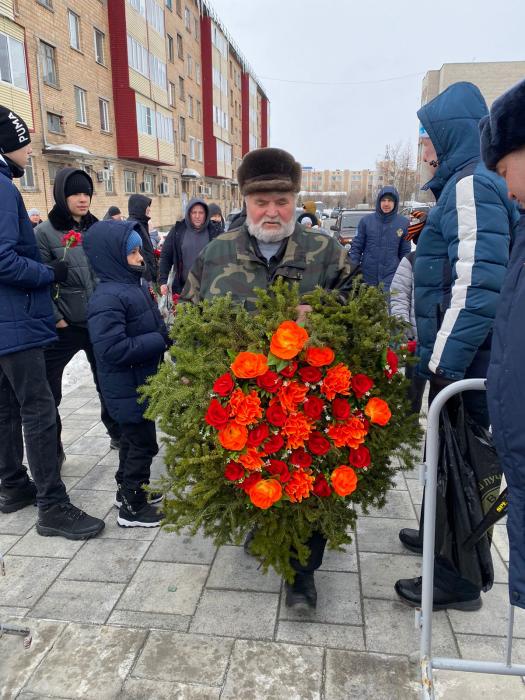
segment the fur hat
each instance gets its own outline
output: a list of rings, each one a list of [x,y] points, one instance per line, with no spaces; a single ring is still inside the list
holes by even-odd
[[[479,124],[481,140],[481,154],[487,168],[495,170],[498,162],[505,156],[514,151],[525,147],[525,79],[514,86],[494,101],[490,110],[490,114],[482,119]]]
[[[246,154],[237,171],[237,177],[242,194],[246,195],[256,192],[266,191],[291,192],[299,192],[301,185],[302,170],[300,165],[290,153],[278,148],[261,148],[250,151]]]
[[[303,204],[303,209],[307,212],[314,215],[316,214],[316,205],[314,201],[305,201]]]

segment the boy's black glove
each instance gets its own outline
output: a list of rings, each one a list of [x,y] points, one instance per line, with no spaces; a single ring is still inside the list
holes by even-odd
[[[63,260],[54,260],[46,264],[54,271],[54,282],[61,283],[66,282],[68,275],[68,268],[67,263]]]

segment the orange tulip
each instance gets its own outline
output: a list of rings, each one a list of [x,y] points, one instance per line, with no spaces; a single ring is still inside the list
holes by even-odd
[[[248,352],[240,352],[230,366],[235,376],[239,378],[252,378],[261,376],[268,371],[267,359],[265,355]]]
[[[343,465],[335,468],[331,475],[331,481],[334,489],[339,496],[346,496],[355,491],[357,484],[357,477],[355,471],[347,466]]]
[[[289,360],[299,354],[309,337],[306,330],[293,321],[284,321],[276,330],[271,339],[270,350],[273,355],[281,359]]]
[[[249,491],[249,496],[252,503],[257,507],[263,509],[267,509],[280,499],[282,495],[282,488],[278,480],[274,479],[259,480]]]
[[[333,350],[328,347],[316,348],[318,347],[311,347],[306,350],[305,360],[310,366],[319,367],[329,365],[334,361],[335,355]]]
[[[370,418],[371,422],[384,427],[389,421],[392,415],[388,405],[384,400],[374,397],[369,400],[364,410],[365,414]]]
[[[223,428],[218,432],[219,441],[224,448],[231,451],[240,451],[245,447],[248,437],[248,431],[246,427],[235,422],[231,421]]]

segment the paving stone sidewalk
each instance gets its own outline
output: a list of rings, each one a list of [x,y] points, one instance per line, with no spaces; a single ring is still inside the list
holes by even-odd
[[[400,527],[416,527],[422,492],[417,473],[399,474],[385,508],[360,518],[354,544],[344,552],[328,552],[316,577],[319,596],[317,611],[300,615],[285,609],[282,582],[275,574],[263,575],[241,547],[228,546],[217,549],[208,539],[145,529],[120,529],[116,524],[114,471],[118,460],[99,421],[100,409],[94,386],[85,383],[63,398],[61,410],[67,459],[62,472],[73,502],[107,523],[101,537],[83,543],[39,536],[34,529],[36,510],[31,507],[10,515],[0,514],[0,552],[5,553],[6,575],[0,579],[0,621],[29,625],[33,635],[32,648],[24,651],[20,637],[0,637],[0,699],[70,698],[144,700],[170,699],[193,700],[231,699],[342,700],[346,698],[400,700],[419,698],[418,661],[419,634],[414,625],[414,611],[399,603],[392,587],[397,578],[420,574],[421,560],[402,549],[397,536]],[[506,630],[508,542],[504,525],[496,525],[494,541],[495,584],[478,613],[442,612],[434,615],[434,646],[439,654],[477,658],[502,658]],[[520,679],[438,671],[436,685],[438,698],[467,700],[481,697],[525,698],[525,687]],[[525,661],[525,617],[517,611],[515,660]],[[154,459],[153,475],[161,474],[164,468],[162,455]]]

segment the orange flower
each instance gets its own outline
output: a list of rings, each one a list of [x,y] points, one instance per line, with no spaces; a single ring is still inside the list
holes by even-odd
[[[264,375],[268,369],[267,359],[265,355],[248,352],[240,352],[230,366],[235,376],[239,378],[252,378]]]
[[[307,349],[306,352],[305,359],[308,364],[315,367],[319,367],[331,364],[334,360],[335,356],[334,351],[328,347],[317,348],[313,347]]]
[[[249,496],[252,503],[257,507],[263,509],[267,509],[280,499],[282,495],[282,488],[278,480],[274,479],[259,480],[249,491]]]
[[[232,451],[240,451],[245,447],[248,436],[248,431],[246,427],[237,423],[234,421],[230,421],[226,426],[219,431],[218,435],[221,445],[226,449]]]
[[[260,400],[256,391],[252,391],[246,395],[241,389],[237,388],[231,396],[229,402],[230,414],[236,422],[242,425],[248,425],[253,423],[262,417],[262,409]]]
[[[337,365],[329,369],[328,370],[321,386],[321,392],[330,400],[334,398],[337,394],[348,395],[349,391],[351,376],[351,372],[346,365],[340,363]]]
[[[293,321],[284,321],[277,329],[271,338],[270,349],[271,353],[278,358],[287,360],[292,358],[299,354],[309,337],[306,330]]]
[[[374,397],[369,400],[364,410],[365,414],[370,418],[371,422],[384,427],[389,421],[392,415],[388,405],[384,400]]]
[[[298,470],[293,472],[290,479],[285,486],[285,490],[289,497],[291,502],[301,502],[303,498],[308,498],[313,488],[315,478],[309,474],[301,470]]]
[[[258,452],[254,449],[249,448],[246,453],[240,456],[238,460],[246,469],[250,471],[254,471],[260,468],[264,464],[263,460]]]
[[[288,417],[281,432],[288,438],[287,445],[287,449],[294,448],[303,447],[310,434],[312,429],[312,425],[303,413],[295,413]]]
[[[331,481],[334,489],[339,496],[346,496],[355,491],[357,484],[357,477],[355,472],[352,468],[345,465],[335,468],[331,475]]]
[[[283,409],[291,413],[296,412],[299,405],[303,402],[305,397],[308,392],[308,387],[299,383],[299,382],[292,381],[288,385],[280,387],[278,394],[278,399]]]
[[[346,421],[342,423],[333,423],[328,429],[328,434],[336,447],[341,447],[346,446],[354,449],[364,442],[367,432],[365,425],[361,420],[355,417],[351,417]]]

